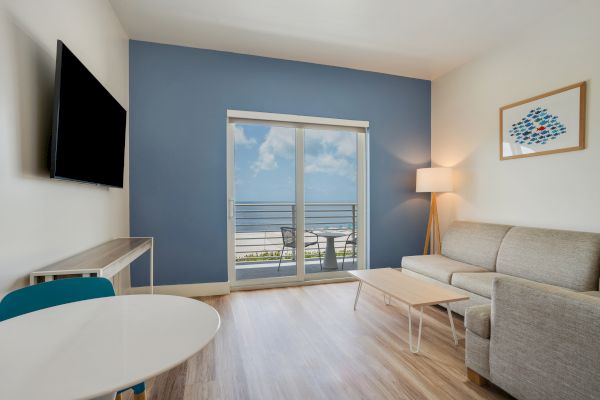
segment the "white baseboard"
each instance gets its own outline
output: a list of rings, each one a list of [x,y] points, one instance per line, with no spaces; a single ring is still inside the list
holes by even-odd
[[[161,294],[174,295],[186,297],[195,297],[230,294],[230,287],[228,282],[216,282],[212,283],[185,284],[175,285],[166,285],[154,286],[154,294]],[[150,292],[150,286],[145,286],[143,287],[133,287],[125,290],[125,294],[146,294]]]
[[[280,288],[301,286],[320,285],[320,284],[337,283],[351,282],[356,281],[356,278],[349,276],[350,277],[331,278],[327,279],[311,280],[302,281],[284,282],[275,282],[259,284],[250,284],[232,285],[230,289],[232,292],[236,291],[255,290],[276,288]]]

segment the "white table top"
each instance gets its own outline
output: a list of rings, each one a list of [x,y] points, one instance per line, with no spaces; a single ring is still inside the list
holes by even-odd
[[[341,237],[349,235],[344,233],[333,231],[314,231],[314,233],[315,233],[319,236],[330,238],[334,238]]]
[[[174,367],[194,355],[213,339],[220,326],[220,315],[210,306],[197,300],[174,296],[156,295],[133,295],[97,299],[67,304],[38,311],[0,322],[0,399],[39,399],[52,400],[87,399],[102,396],[144,381]]]

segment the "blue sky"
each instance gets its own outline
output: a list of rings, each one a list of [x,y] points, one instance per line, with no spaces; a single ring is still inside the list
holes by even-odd
[[[262,125],[254,125],[234,124],[235,140],[235,183],[236,201],[278,201],[293,202],[295,197],[295,128],[273,127]],[[356,133],[305,129],[305,202],[356,202],[357,195],[356,176],[356,156],[357,152]]]

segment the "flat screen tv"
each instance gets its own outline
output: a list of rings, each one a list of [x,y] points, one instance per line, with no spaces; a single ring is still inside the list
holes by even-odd
[[[123,177],[126,121],[126,111],[117,101],[67,47],[60,39],[57,45],[53,122],[50,155],[50,171],[51,177],[92,183],[123,188]]]

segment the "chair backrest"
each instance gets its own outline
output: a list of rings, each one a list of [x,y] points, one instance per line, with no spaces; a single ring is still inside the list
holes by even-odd
[[[284,246],[290,246],[295,245],[296,241],[296,229],[292,227],[281,227],[282,238]]]
[[[357,233],[355,232],[351,232],[353,233],[349,234],[346,240],[347,243],[357,244]]]
[[[63,279],[47,282],[26,287],[16,290],[6,295],[0,303],[0,321],[2,321],[24,314],[50,307],[73,302],[97,298],[114,296],[115,294],[113,287],[110,281],[105,278],[87,277],[85,278],[73,278]]]

